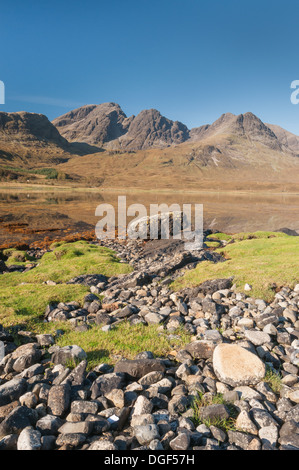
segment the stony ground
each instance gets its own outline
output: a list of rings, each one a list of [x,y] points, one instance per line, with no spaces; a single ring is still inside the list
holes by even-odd
[[[264,301],[236,292],[232,279],[218,279],[174,294],[168,285],[187,269],[193,269],[201,260],[223,261],[219,255],[211,251],[186,252],[183,242],[155,241],[146,243],[135,241],[124,242],[112,241],[105,244],[116,251],[121,259],[134,267],[134,272],[118,277],[108,278],[98,274],[78,277],[69,281],[90,286],[90,293],[81,305],[75,302],[49,306],[44,314],[46,322],[66,321],[79,331],[84,331],[96,322],[107,334],[121,322],[157,324],[159,329],[174,335],[182,328],[190,334],[190,343],[182,350],[175,351],[166,358],[156,358],[153,351],[145,351],[132,360],[121,360],[113,366],[104,363],[87,372],[86,353],[78,346],[58,347],[52,335],[29,336],[26,343],[18,347],[10,333],[0,327],[0,339],[5,345],[5,356],[0,365],[0,449],[39,450],[66,449],[100,450],[213,450],[219,449],[238,450],[299,449],[299,385],[298,378],[299,356],[299,284],[294,289],[284,288],[276,293],[273,302],[268,304]]]

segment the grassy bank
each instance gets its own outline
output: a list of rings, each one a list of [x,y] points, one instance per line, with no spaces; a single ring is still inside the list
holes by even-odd
[[[179,290],[186,287],[190,287],[198,285],[205,281],[220,278],[226,278],[234,276],[234,281],[239,291],[243,291],[246,282],[252,286],[251,296],[261,298],[269,301],[273,299],[275,293],[273,289],[274,284],[278,287],[287,286],[292,287],[299,282],[299,237],[292,237],[283,233],[271,232],[257,232],[253,233],[242,233],[234,235],[228,238],[223,238],[223,234],[218,236],[219,239],[224,239],[230,243],[224,247],[214,250],[225,257],[225,262],[215,264],[211,262],[207,262],[199,263],[197,267],[193,270],[188,271],[185,275],[175,281],[172,285],[173,290]],[[211,236],[210,241],[215,236]]]
[[[108,276],[128,273],[132,270],[128,265],[120,263],[112,251],[105,248],[90,244],[84,241],[72,243],[60,243],[52,245],[53,251],[45,254],[38,262],[35,268],[24,273],[14,272],[0,275],[0,321],[4,326],[21,325],[28,327],[41,319],[44,314],[46,306],[50,303],[59,302],[77,301],[82,302],[86,294],[90,292],[88,287],[80,285],[67,284],[68,281],[77,276],[85,274],[102,274]],[[13,250],[8,259],[8,264],[15,261],[16,254]],[[53,281],[57,285],[47,285],[45,281]],[[20,252],[16,253],[20,257]]]
[[[38,262],[38,266],[26,273],[6,273],[0,276],[0,323],[6,327],[17,326],[21,329],[30,331],[35,334],[48,333],[55,335],[56,330],[61,330],[65,333],[57,339],[57,344],[61,346],[76,344],[82,347],[86,351],[88,358],[88,367],[92,368],[101,362],[114,363],[118,360],[118,356],[132,358],[142,351],[151,350],[158,356],[166,356],[178,343],[182,346],[190,341],[190,337],[184,331],[180,331],[180,336],[170,338],[166,335],[158,331],[158,326],[152,325],[146,326],[142,324],[132,325],[126,321],[122,322],[108,333],[102,331],[100,326],[94,325],[88,331],[82,332],[75,331],[68,322],[59,322],[44,323],[43,318],[46,306],[50,303],[77,301],[82,305],[83,299],[90,291],[88,287],[80,285],[66,284],[70,279],[83,274],[100,274],[111,276],[128,273],[133,269],[128,265],[119,262],[112,250],[82,241],[71,243],[59,243],[52,245],[53,251],[45,254]],[[6,250],[7,264],[26,264],[28,261],[23,251]],[[44,283],[49,280],[58,283],[55,285],[48,285]]]

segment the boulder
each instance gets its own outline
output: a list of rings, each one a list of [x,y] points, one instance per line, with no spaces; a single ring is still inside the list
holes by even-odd
[[[240,346],[233,344],[226,344],[222,343],[215,348],[213,356],[213,365],[214,371],[219,380],[234,387],[246,385],[254,385],[261,381],[264,377],[266,372],[265,365],[256,355]]]

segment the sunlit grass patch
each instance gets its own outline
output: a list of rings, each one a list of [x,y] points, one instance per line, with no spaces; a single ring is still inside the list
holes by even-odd
[[[84,241],[72,243],[59,243],[53,246],[53,251],[45,254],[38,262],[38,266],[24,273],[17,272],[5,273],[0,276],[0,321],[5,325],[15,324],[37,318],[44,314],[45,308],[49,303],[75,301],[82,302],[84,297],[89,291],[88,287],[80,285],[66,284],[69,280],[77,276],[87,274],[102,274],[108,277],[129,272],[133,269],[124,263],[120,263],[113,251]],[[44,283],[49,280],[56,282],[58,285],[48,285]]]
[[[90,369],[103,362],[111,364],[115,364],[120,356],[128,359],[132,359],[139,353],[145,351],[150,351],[157,357],[164,357],[176,348],[183,348],[190,340],[190,336],[182,330],[178,330],[177,335],[171,336],[160,332],[157,325],[146,325],[142,324],[132,325],[128,321],[124,321],[107,332],[103,332],[100,325],[92,325],[87,331],[79,332],[73,329],[68,322],[49,323],[41,325],[37,323],[32,325],[32,330],[55,335],[57,329],[61,330],[65,333],[55,341],[60,347],[75,344],[83,348],[87,354],[88,368]]]
[[[230,244],[215,251],[223,255],[226,261],[219,263],[215,263],[207,261],[199,263],[195,269],[189,271],[171,285],[174,290],[179,290],[183,288],[196,286],[207,280],[222,278],[228,278],[233,276],[238,290],[242,291],[246,283],[252,285],[252,290],[250,295],[254,297],[259,297],[269,301],[273,299],[275,293],[273,290],[274,283],[277,287],[287,286],[292,287],[299,282],[299,237],[293,237],[283,234],[278,233],[272,236],[272,232],[256,232],[256,237],[240,234],[240,239]]]
[[[208,235],[207,238],[210,239],[210,238],[212,239],[223,240],[228,241],[232,239],[232,236],[228,234],[223,233],[219,232],[221,233],[216,233]]]
[[[6,327],[19,324],[29,324],[31,320],[34,320],[44,315],[46,306],[51,303],[75,301],[82,302],[85,296],[89,291],[88,287],[77,285],[65,285],[65,284],[53,286],[33,284],[22,285],[6,287],[1,287],[0,292],[0,323]]]

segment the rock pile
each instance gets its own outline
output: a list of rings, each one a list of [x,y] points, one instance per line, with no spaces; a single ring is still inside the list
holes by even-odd
[[[146,255],[144,246],[133,249],[119,243],[118,250],[123,260],[133,263],[134,272],[119,278],[94,279],[90,284],[91,293],[85,298],[83,306],[74,302],[48,306],[45,316],[47,321],[65,320],[81,331],[96,323],[107,332],[121,322],[158,324],[161,331],[170,335],[176,334],[179,326],[190,334],[190,344],[166,357],[156,358],[153,351],[138,354],[134,360],[122,359],[113,366],[103,363],[88,371],[86,354],[79,346],[73,345],[62,348],[55,345],[55,338],[49,335],[39,335],[28,343],[17,347],[10,334],[0,327],[0,339],[5,345],[5,356],[0,365],[0,449],[31,449],[136,450],[198,450],[207,449],[250,450],[299,449],[299,384],[298,379],[299,357],[299,285],[292,289],[284,288],[275,294],[274,301],[268,304],[263,300],[251,298],[235,291],[232,279],[221,279],[207,282],[196,288],[173,293],[164,278],[173,279],[182,269],[186,269],[214,253],[208,252],[192,254],[178,250],[175,255],[165,249],[164,255],[155,259],[155,250]],[[278,387],[274,387],[271,377],[279,378]],[[69,367],[71,362],[78,365],[74,368]],[[105,296],[100,301],[98,294]]]

